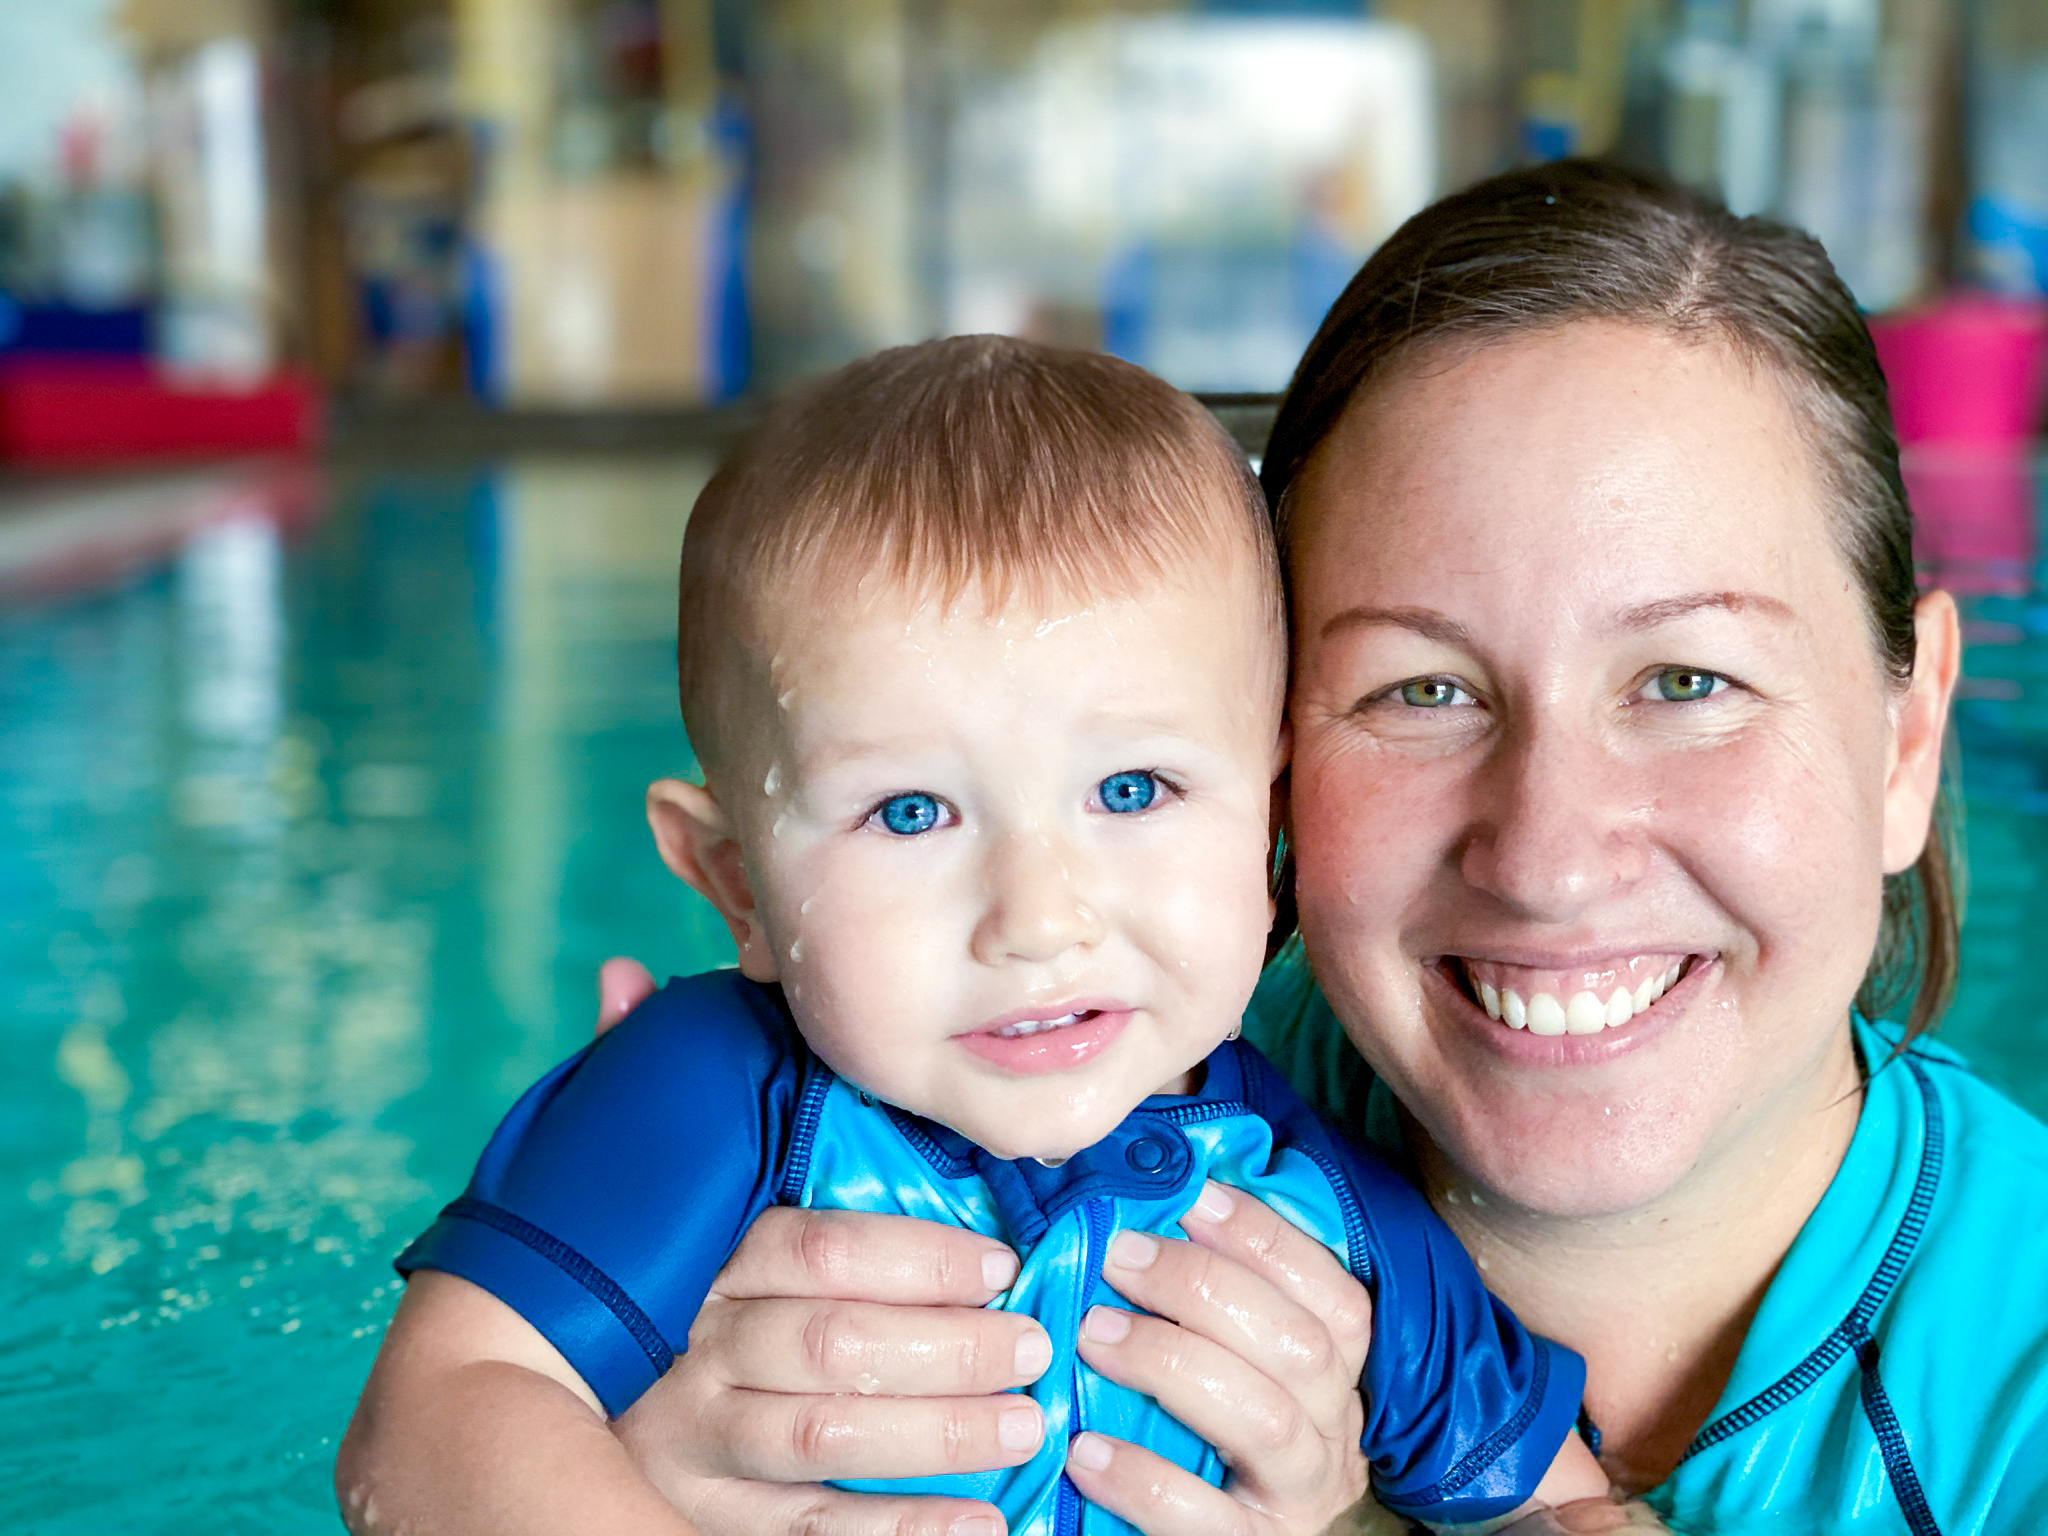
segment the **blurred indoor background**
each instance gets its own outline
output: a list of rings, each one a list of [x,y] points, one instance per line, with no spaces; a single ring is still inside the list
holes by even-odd
[[[388,1259],[452,1195],[511,1096],[589,1034],[597,962],[620,951],[682,973],[728,957],[718,922],[659,867],[641,824],[642,786],[691,762],[673,701],[673,569],[684,515],[720,450],[765,393],[873,348],[948,331],[1002,330],[1116,351],[1206,395],[1254,453],[1270,401],[1330,300],[1380,238],[1431,198],[1514,162],[1588,152],[1654,166],[1819,235],[1875,321],[1906,434],[1925,574],[1962,594],[1968,647],[1956,735],[1970,878],[1963,989],[1944,1032],[2035,1112],[2048,1112],[2048,1032],[2027,953],[2048,927],[2048,609],[2037,441],[2048,282],[2048,0],[1252,0],[1206,4],[995,0],[0,0],[0,1526],[11,1531],[332,1531],[331,1454],[396,1295]]]

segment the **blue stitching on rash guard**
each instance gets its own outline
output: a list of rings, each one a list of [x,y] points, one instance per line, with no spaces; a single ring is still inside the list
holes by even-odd
[[[1682,1461],[1747,1428],[1802,1394],[1851,1346],[1853,1330],[1863,1330],[1889,1294],[1916,1247],[1941,1176],[1944,1161],[1945,1129],[1941,1106],[1930,1077],[1914,1057],[1907,1055],[1895,1058],[1906,1066],[1921,1093],[1927,1138],[1909,1205],[1874,1275],[1847,1316],[1800,1363],[1764,1391],[1701,1429],[1687,1449]]]
[[[606,1307],[634,1338],[653,1365],[658,1378],[674,1364],[675,1354],[646,1313],[609,1276],[570,1246],[526,1220],[487,1202],[465,1196],[449,1204],[441,1213],[442,1217],[475,1221],[515,1240],[555,1265]]]
[[[1417,1495],[1399,1497],[1402,1504],[1418,1508],[1446,1501],[1490,1466],[1525,1433],[1544,1400],[1547,1389],[1550,1361],[1549,1349],[1539,1344],[1530,1390],[1514,1418],[1483,1443],[1469,1452],[1440,1480]]]
[[[1859,1325],[1855,1342],[1856,1357],[1862,1374],[1861,1394],[1866,1416],[1877,1438],[1889,1479],[1914,1536],[1942,1536],[1910,1459],[1910,1450],[1877,1371],[1879,1350],[1875,1339]]]

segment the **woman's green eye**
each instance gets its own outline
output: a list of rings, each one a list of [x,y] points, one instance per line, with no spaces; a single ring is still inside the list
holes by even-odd
[[[1711,696],[1726,681],[1717,674],[1686,668],[1667,668],[1656,674],[1653,684],[1658,697],[1667,702],[1694,702]]]
[[[1462,691],[1455,683],[1443,678],[1421,678],[1402,684],[1398,691],[1403,703],[1415,708],[1436,708],[1450,705],[1457,701]]]

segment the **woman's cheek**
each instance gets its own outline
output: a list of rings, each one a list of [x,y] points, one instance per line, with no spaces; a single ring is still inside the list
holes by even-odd
[[[1384,959],[1408,915],[1426,895],[1456,834],[1461,776],[1442,760],[1422,761],[1354,739],[1330,744],[1299,743],[1292,768],[1290,829],[1295,855],[1296,896],[1304,936],[1320,968],[1335,977]]]

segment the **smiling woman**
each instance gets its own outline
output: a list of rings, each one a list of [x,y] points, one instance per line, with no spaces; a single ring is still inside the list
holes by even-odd
[[[2048,1322],[2032,1282],[1988,1291],[1970,1275],[2013,1231],[2040,1232],[2048,1135],[1915,1036],[1939,1012],[1954,973],[1955,919],[1939,813],[1941,745],[1960,647],[1953,604],[1913,590],[1911,534],[1880,373],[1852,302],[1812,241],[1607,167],[1561,166],[1505,177],[1419,215],[1363,271],[1326,321],[1277,420],[1264,471],[1282,533],[1294,640],[1292,805],[1301,939],[1321,995],[1284,959],[1254,1005],[1270,1042],[1305,1066],[1342,1027],[1371,1071],[1344,1070],[1353,1122],[1412,1155],[1423,1186],[1516,1309],[1588,1356],[1588,1406],[1610,1474],[1690,1529],[2031,1531],[2048,1513],[2039,1459],[2020,1450],[2048,1404]],[[1953,1318],[1963,1297],[1998,1320],[1963,1352]],[[1911,1002],[1905,1031],[1869,1025],[1851,1007]],[[2002,1255],[1999,1273],[2040,1274],[2048,1252]]]
[[[2048,1298],[2048,1133],[1920,1036],[1953,980],[1956,924],[1941,815],[1941,750],[1960,643],[1949,598],[1918,594],[1884,383],[1861,318],[1817,243],[1620,169],[1568,162],[1496,178],[1420,213],[1368,262],[1327,318],[1280,409],[1262,471],[1281,540],[1292,630],[1290,827],[1301,938],[1268,967],[1246,1025],[1331,1114],[1405,1163],[1505,1301],[1588,1360],[1587,1427],[1614,1482],[1642,1503],[1573,1513],[1573,1530],[1637,1528],[1651,1509],[1691,1532],[1807,1531],[2030,1536],[2048,1524]],[[840,1225],[829,1266],[802,1256],[803,1231],[769,1212],[732,1259],[720,1331],[753,1344],[698,1347],[617,1428],[652,1478],[712,1530],[741,1529],[766,1496],[733,1476],[844,1476],[990,1415],[1005,1399],[928,1398],[928,1361],[981,1359],[1001,1343],[956,1272],[972,1258],[929,1228]],[[1180,1324],[1146,1347],[1093,1345],[1095,1367],[1167,1401],[1188,1348],[1220,1341],[1249,1356],[1288,1334],[1285,1314],[1253,1299],[1277,1252],[1271,1215],[1246,1202],[1162,1245],[1130,1298]],[[854,1404],[760,1330],[806,1317],[841,1327],[878,1391]],[[1122,1455],[1087,1473],[1150,1533],[1211,1530]],[[804,1502],[820,1532],[946,1531],[949,1510]],[[833,1442],[794,1468],[753,1443],[824,1422]],[[1225,1327],[1206,1302],[1235,1296]],[[1871,1021],[1903,1004],[1906,1027]]]

